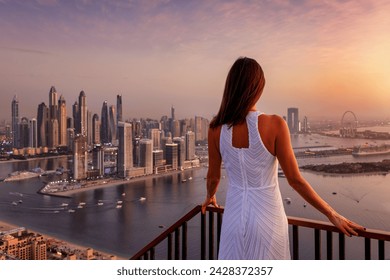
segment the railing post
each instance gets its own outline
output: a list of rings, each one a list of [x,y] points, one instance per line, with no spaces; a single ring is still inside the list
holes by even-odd
[[[365,238],[365,260],[370,260],[371,258],[371,239],[369,238]]]
[[[327,231],[327,258],[328,260],[332,260],[333,258],[333,233],[331,231]]]
[[[172,233],[168,234],[168,238],[166,239],[168,239],[167,252],[168,250],[167,254],[167,258],[168,260],[172,260],[172,234],[170,234]]]
[[[182,260],[186,260],[187,258],[187,222],[185,222],[182,227],[183,228],[182,235]]]
[[[150,260],[155,260],[155,248],[154,247],[150,249]]]
[[[175,260],[179,260],[180,258],[180,230],[178,227],[175,231]]]
[[[221,232],[222,222],[222,213],[218,213],[217,216],[217,257],[219,253],[219,248]]]
[[[345,260],[345,237],[344,233],[339,233],[339,260]]]
[[[298,226],[294,225],[293,226],[293,258],[294,260],[298,260],[299,258],[299,245],[298,230]]]
[[[206,258],[206,216],[205,214],[201,214],[201,260],[205,260]]]
[[[321,258],[321,233],[319,229],[315,229],[315,260],[320,260]]]
[[[214,258],[214,213],[211,211],[209,211],[209,260],[213,260]]]
[[[385,241],[383,240],[378,240],[378,259],[380,260],[384,260],[385,258]]]

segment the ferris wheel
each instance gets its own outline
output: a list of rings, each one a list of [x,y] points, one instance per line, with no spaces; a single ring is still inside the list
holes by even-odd
[[[343,137],[352,138],[356,136],[358,121],[356,115],[351,111],[346,111],[343,115],[341,121],[340,136]]]

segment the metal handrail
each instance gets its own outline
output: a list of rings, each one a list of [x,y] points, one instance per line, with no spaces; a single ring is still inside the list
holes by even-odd
[[[327,259],[333,259],[333,233],[338,233],[339,237],[339,259],[345,259],[345,236],[340,230],[330,223],[326,222],[289,216],[288,221],[289,225],[292,226],[292,259],[299,259],[299,236],[298,238],[299,227],[302,227],[314,229],[315,235],[315,259],[321,259],[321,231],[326,231],[327,251]],[[187,222],[192,219],[201,212],[201,206],[197,205],[191,210],[171,226],[152,241],[130,258],[131,260],[142,259],[155,259],[155,247],[167,238],[168,242],[168,259],[172,259],[173,233],[175,238],[175,259],[180,259],[179,249],[180,243],[179,239],[180,233],[180,228],[182,228],[182,259],[187,259]],[[390,242],[390,232],[368,229],[365,231],[357,231],[358,235],[365,239],[365,259],[371,259],[371,240],[378,240],[378,259],[385,259],[385,242]],[[223,213],[225,208],[217,208],[208,206],[206,210],[209,214],[209,259],[213,259],[214,255],[214,221],[213,214],[217,213],[218,217],[217,224],[217,246],[218,246]],[[206,215],[201,214],[201,259],[206,259]]]

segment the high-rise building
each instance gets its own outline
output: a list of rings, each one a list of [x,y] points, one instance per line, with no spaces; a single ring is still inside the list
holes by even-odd
[[[15,95],[12,101],[11,106],[11,115],[12,113],[11,120],[11,135],[12,139],[13,147],[17,147],[19,146],[18,139],[19,141],[18,133],[19,127],[18,129],[19,121],[19,103],[16,95]]]
[[[153,150],[159,150],[161,146],[160,144],[161,140],[161,131],[158,129],[154,128],[149,130],[149,137],[153,142]]]
[[[184,165],[184,162],[186,158],[186,142],[184,138],[185,137],[177,137],[173,138],[173,143],[177,144],[177,155],[178,153],[177,160],[178,158],[177,163],[179,169],[182,169]]]
[[[288,112],[287,119],[288,127],[290,131],[291,134],[295,134],[299,132],[299,123],[298,108],[288,108]]]
[[[139,141],[140,151],[140,167],[145,167],[145,173],[146,175],[154,173],[153,172],[153,153],[152,155],[153,148],[153,144],[152,140],[148,139],[142,139]]]
[[[67,118],[66,103],[64,97],[61,95],[58,101],[58,124],[59,138],[58,142],[59,146],[67,146]]]
[[[73,146],[74,146],[73,144],[75,136],[75,129],[73,128],[68,128],[67,131],[67,143],[68,151],[72,152],[73,150]]]
[[[194,132],[190,131],[189,130],[186,134],[186,160],[194,160],[195,158],[195,136]]]
[[[99,176],[103,176],[104,174],[104,151],[103,147],[99,144],[96,144],[93,149],[92,152],[92,162],[93,168],[99,170]]]
[[[175,110],[173,106],[171,106],[171,119],[174,120],[175,120]]]
[[[86,179],[87,175],[88,165],[88,159],[87,155],[88,153],[86,136],[81,134],[79,134],[74,137],[73,146],[73,178],[76,180],[81,180]]]
[[[49,148],[54,148],[58,146],[59,133],[58,120],[56,119],[50,119],[48,127],[48,144]]]
[[[38,146],[38,137],[37,120],[34,118],[33,118],[29,120],[29,147],[37,148]]]
[[[49,110],[47,106],[46,106],[44,102],[43,102],[38,106],[37,119],[38,139],[38,147],[47,147],[48,145],[48,136],[47,138],[48,130]]]
[[[80,134],[81,132],[81,126],[80,120],[79,105],[77,101],[73,104],[72,108],[73,122],[74,122],[73,126],[75,130],[75,133]]]
[[[202,126],[203,122],[202,121],[202,117],[198,116],[195,116],[195,142],[201,141],[203,140],[202,137]]]
[[[117,121],[118,123],[122,121],[123,121],[122,103],[122,97],[121,95],[117,95]]]
[[[109,114],[107,101],[104,101],[102,106],[101,115],[101,127],[100,131],[101,137],[101,143],[103,144],[112,142],[111,141],[110,137],[109,122]]]
[[[174,143],[170,144],[166,144],[166,163],[167,165],[171,165],[173,170],[177,170],[178,168],[178,145]]]
[[[58,99],[58,95],[56,90],[54,86],[53,85],[50,89],[49,94],[49,118],[52,119],[57,119]]]
[[[19,129],[18,134],[19,142],[18,140],[19,145],[18,146],[22,148],[29,147],[29,121],[27,118],[23,117],[20,122],[19,125]]]
[[[79,112],[80,130],[79,134],[80,133],[84,135],[87,135],[87,112],[86,99],[86,95],[84,91],[81,91],[79,95]]]
[[[93,131],[92,116],[92,112],[89,110],[87,110],[87,142],[90,147],[93,143]]]
[[[117,123],[116,119],[115,106],[113,105],[112,104],[109,108],[109,129],[110,133],[111,143],[116,143],[117,139]]]
[[[179,137],[181,136],[181,132],[180,121],[178,120],[173,120],[172,123],[172,133],[173,137]]]
[[[100,129],[101,125],[100,123],[99,116],[96,114],[94,114],[92,120],[92,140],[93,144],[99,144],[101,143],[100,138]]]
[[[153,166],[154,170],[157,170],[155,169],[164,165],[164,161],[163,150],[154,150],[153,153]],[[157,173],[156,171],[155,173]]]
[[[119,141],[118,150],[118,161],[117,165],[118,175],[123,178],[128,177],[133,166],[133,158],[132,151],[133,153],[132,140],[132,128],[130,123],[122,122],[118,122],[118,138],[119,136],[118,143]]]

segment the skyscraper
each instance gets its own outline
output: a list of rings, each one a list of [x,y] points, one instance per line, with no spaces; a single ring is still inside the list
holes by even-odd
[[[140,149],[140,167],[145,167],[145,173],[146,175],[154,173],[153,172],[153,156],[152,152],[153,148],[153,144],[152,140],[148,139],[142,139],[139,141]]]
[[[58,146],[59,132],[58,120],[56,118],[54,119],[50,119],[49,123],[48,124],[48,144],[49,148],[54,148]]]
[[[161,135],[161,131],[159,129],[153,128],[154,129],[150,129],[149,132],[150,136],[149,134],[150,139],[153,141],[153,150],[159,150],[160,148]]]
[[[115,143],[117,140],[117,123],[116,119],[115,106],[113,105],[111,105],[109,109],[109,127],[111,143]]]
[[[77,101],[73,104],[72,108],[73,120],[74,124],[73,126],[75,130],[75,133],[79,134],[80,132],[81,134],[80,122],[79,105]]]
[[[33,118],[29,120],[29,147],[37,148],[38,146],[38,137],[37,120],[34,118]]]
[[[101,115],[101,127],[100,131],[101,135],[101,143],[110,143],[111,141],[111,140],[109,136],[109,117],[108,106],[107,101],[104,101],[102,106]]]
[[[84,135],[87,135],[87,112],[86,99],[86,95],[84,91],[81,91],[79,95],[79,112],[80,130],[79,134],[80,133]]]
[[[18,145],[19,147],[24,148],[29,146],[29,120],[25,117],[23,117],[20,122],[19,124],[18,139],[19,137]]]
[[[37,119],[38,139],[38,147],[47,147],[48,143],[48,137],[47,139],[48,130],[49,110],[47,106],[46,106],[44,102],[43,102],[38,106]]]
[[[64,97],[61,95],[58,101],[58,130],[59,138],[58,142],[59,146],[67,146],[67,118],[66,103]]]
[[[99,144],[101,143],[100,138],[100,129],[101,125],[100,123],[99,116],[96,114],[94,114],[92,120],[92,138],[93,144]]]
[[[133,158],[132,154],[133,150],[132,143],[132,128],[130,123],[122,122],[118,122],[118,138],[119,143],[118,148],[118,157],[117,162],[118,160],[117,168],[119,176],[124,178],[129,176],[130,171],[133,166]]]
[[[11,135],[12,139],[13,147],[17,147],[19,146],[18,141],[19,139],[18,134],[19,128],[18,130],[19,120],[19,103],[16,95],[15,95],[12,101],[11,106],[11,111],[12,117],[11,122]]]
[[[89,110],[87,110],[87,143],[88,145],[92,145],[93,143],[93,133],[92,116],[92,112]]]
[[[173,143],[177,144],[177,164],[179,169],[182,169],[184,165],[184,162],[186,158],[186,147],[184,137],[177,137],[173,138]]]
[[[122,97],[121,95],[117,95],[117,121],[118,123],[122,121],[123,121],[122,104]]]
[[[195,142],[204,140],[202,138],[202,126],[203,122],[202,121],[202,117],[198,116],[195,116]]]
[[[295,134],[299,132],[299,121],[298,112],[298,108],[288,108],[288,114],[287,119],[288,127],[290,131],[291,134]]]
[[[85,135],[79,134],[74,138],[73,145],[73,178],[76,180],[81,180],[86,179],[87,175],[88,165],[87,151],[88,153],[87,144],[87,140]]]
[[[191,160],[195,159],[195,136],[194,132],[190,131],[189,130],[186,134],[186,160]]]
[[[52,119],[57,119],[57,109],[58,95],[56,90],[54,86],[52,86],[49,91],[49,118]]]
[[[178,145],[174,143],[170,144],[166,144],[166,163],[167,165],[171,165],[173,170],[177,170],[178,168]]]

